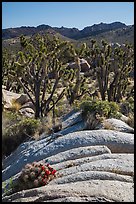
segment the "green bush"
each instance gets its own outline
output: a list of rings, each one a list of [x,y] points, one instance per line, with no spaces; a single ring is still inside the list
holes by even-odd
[[[131,98],[128,99],[128,100],[121,103],[120,105],[120,109],[121,113],[127,116],[130,114],[133,114],[134,112],[134,100]]]
[[[34,134],[37,130],[40,125],[40,121],[35,119],[27,118],[26,118],[22,120],[18,122],[18,123],[11,126],[7,128],[4,132],[2,136],[2,152],[3,156],[7,156],[19,146],[22,142],[26,141],[26,139],[31,138],[32,138]]]
[[[119,113],[120,109],[119,104],[115,102],[109,102],[110,109],[109,116],[110,117],[120,118],[121,117],[121,113]]]
[[[82,111],[83,117],[87,117],[85,116],[89,113],[93,113],[98,114],[102,117],[107,117],[105,118],[113,117],[117,117],[118,111],[119,111],[119,107],[117,103],[115,102],[102,101],[98,100],[94,100],[92,101],[85,101],[80,104],[80,108]]]
[[[80,105],[80,109],[82,110],[82,114],[83,118],[85,121],[86,125],[86,129],[92,130],[97,128],[105,118],[109,118],[113,117],[116,118],[120,118],[121,114],[119,112],[119,105],[115,102],[104,101],[96,100],[89,100],[82,102]]]
[[[2,130],[3,132],[9,127],[17,123],[23,119],[23,116],[17,113],[14,113],[10,111],[3,111],[2,114]]]

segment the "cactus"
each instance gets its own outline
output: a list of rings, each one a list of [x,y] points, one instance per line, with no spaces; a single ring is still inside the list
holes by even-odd
[[[28,189],[38,187],[46,185],[53,179],[56,177],[56,170],[52,168],[49,164],[36,162],[34,162],[30,164],[26,164],[24,168],[22,170],[20,175],[18,179],[18,181],[16,185],[16,192],[17,190]],[[14,190],[15,192],[15,189]]]

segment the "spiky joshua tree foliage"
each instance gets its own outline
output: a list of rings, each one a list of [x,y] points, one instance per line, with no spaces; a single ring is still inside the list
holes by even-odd
[[[134,51],[131,45],[125,44],[119,46],[117,45],[114,49],[110,44],[103,40],[101,41],[101,45],[98,45],[96,41],[92,39],[92,43],[90,51],[90,59],[88,56],[91,65],[94,70],[95,76],[96,74],[96,79],[98,83],[98,85],[102,100],[104,100],[108,99],[108,101],[111,101],[120,102],[125,95],[126,94],[126,90],[128,86],[129,82],[129,75],[134,68]]]
[[[58,84],[65,72],[63,64],[59,59],[62,53],[64,54],[67,49],[67,42],[59,41],[55,36],[53,40],[49,39],[47,40],[46,36],[37,35],[32,39],[27,39],[23,36],[20,37],[20,41],[22,49],[18,54],[14,63],[14,70],[10,73],[10,77],[18,82],[24,90],[24,91],[28,96],[33,104],[35,108],[35,118],[39,118],[47,115],[50,110],[52,110],[59,100],[63,97],[65,91],[65,87],[62,91],[58,96],[56,100],[54,100],[54,95],[56,92]]]

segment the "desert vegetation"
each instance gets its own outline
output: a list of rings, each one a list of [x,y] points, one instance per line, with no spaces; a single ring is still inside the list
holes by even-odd
[[[42,162],[42,163],[37,162],[33,162],[33,163],[26,164],[24,168],[23,168],[19,177],[13,184],[13,181],[11,177],[11,180],[10,185],[9,185],[7,190],[6,188],[4,193],[10,195],[8,194],[14,193],[20,190],[29,189],[46,185],[53,179],[56,177],[56,170],[51,167],[47,162],[47,164]]]
[[[90,40],[90,47],[85,43],[81,44],[81,46],[76,46],[70,42],[61,40],[55,36],[51,36],[48,34],[42,35],[38,34],[28,38],[20,35],[20,51],[16,53],[12,54],[7,50],[3,48],[2,59],[2,84],[6,90],[12,91],[18,93],[22,93],[27,95],[34,108],[34,118],[28,118],[20,115],[19,111],[20,107],[20,104],[13,102],[12,107],[9,111],[3,108],[3,140],[3,155],[9,155],[19,144],[32,136],[33,140],[38,135],[45,131],[48,133],[50,128],[57,123],[61,122],[61,117],[70,110],[78,108],[78,109],[82,110],[84,118],[87,120],[97,122],[103,118],[114,117],[119,118],[121,113],[130,117],[129,125],[133,126],[134,108],[134,86],[133,82],[134,60],[134,53],[133,46],[130,44],[116,45],[115,47],[103,40],[99,44],[93,39]],[[90,70],[82,73],[80,59],[84,58],[90,65]],[[74,62],[76,65],[74,69],[69,69],[68,64]],[[12,143],[12,149],[8,148],[9,143]],[[90,128],[93,129],[94,125],[92,122]],[[88,115],[91,112],[90,120]],[[8,119],[13,117],[13,119]],[[4,100],[3,103],[4,108]]]

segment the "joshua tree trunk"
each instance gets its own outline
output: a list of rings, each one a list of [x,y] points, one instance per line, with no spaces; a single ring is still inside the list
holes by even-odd
[[[38,83],[36,84],[35,85],[35,119],[40,118],[41,117],[41,113],[40,100],[40,84]]]

